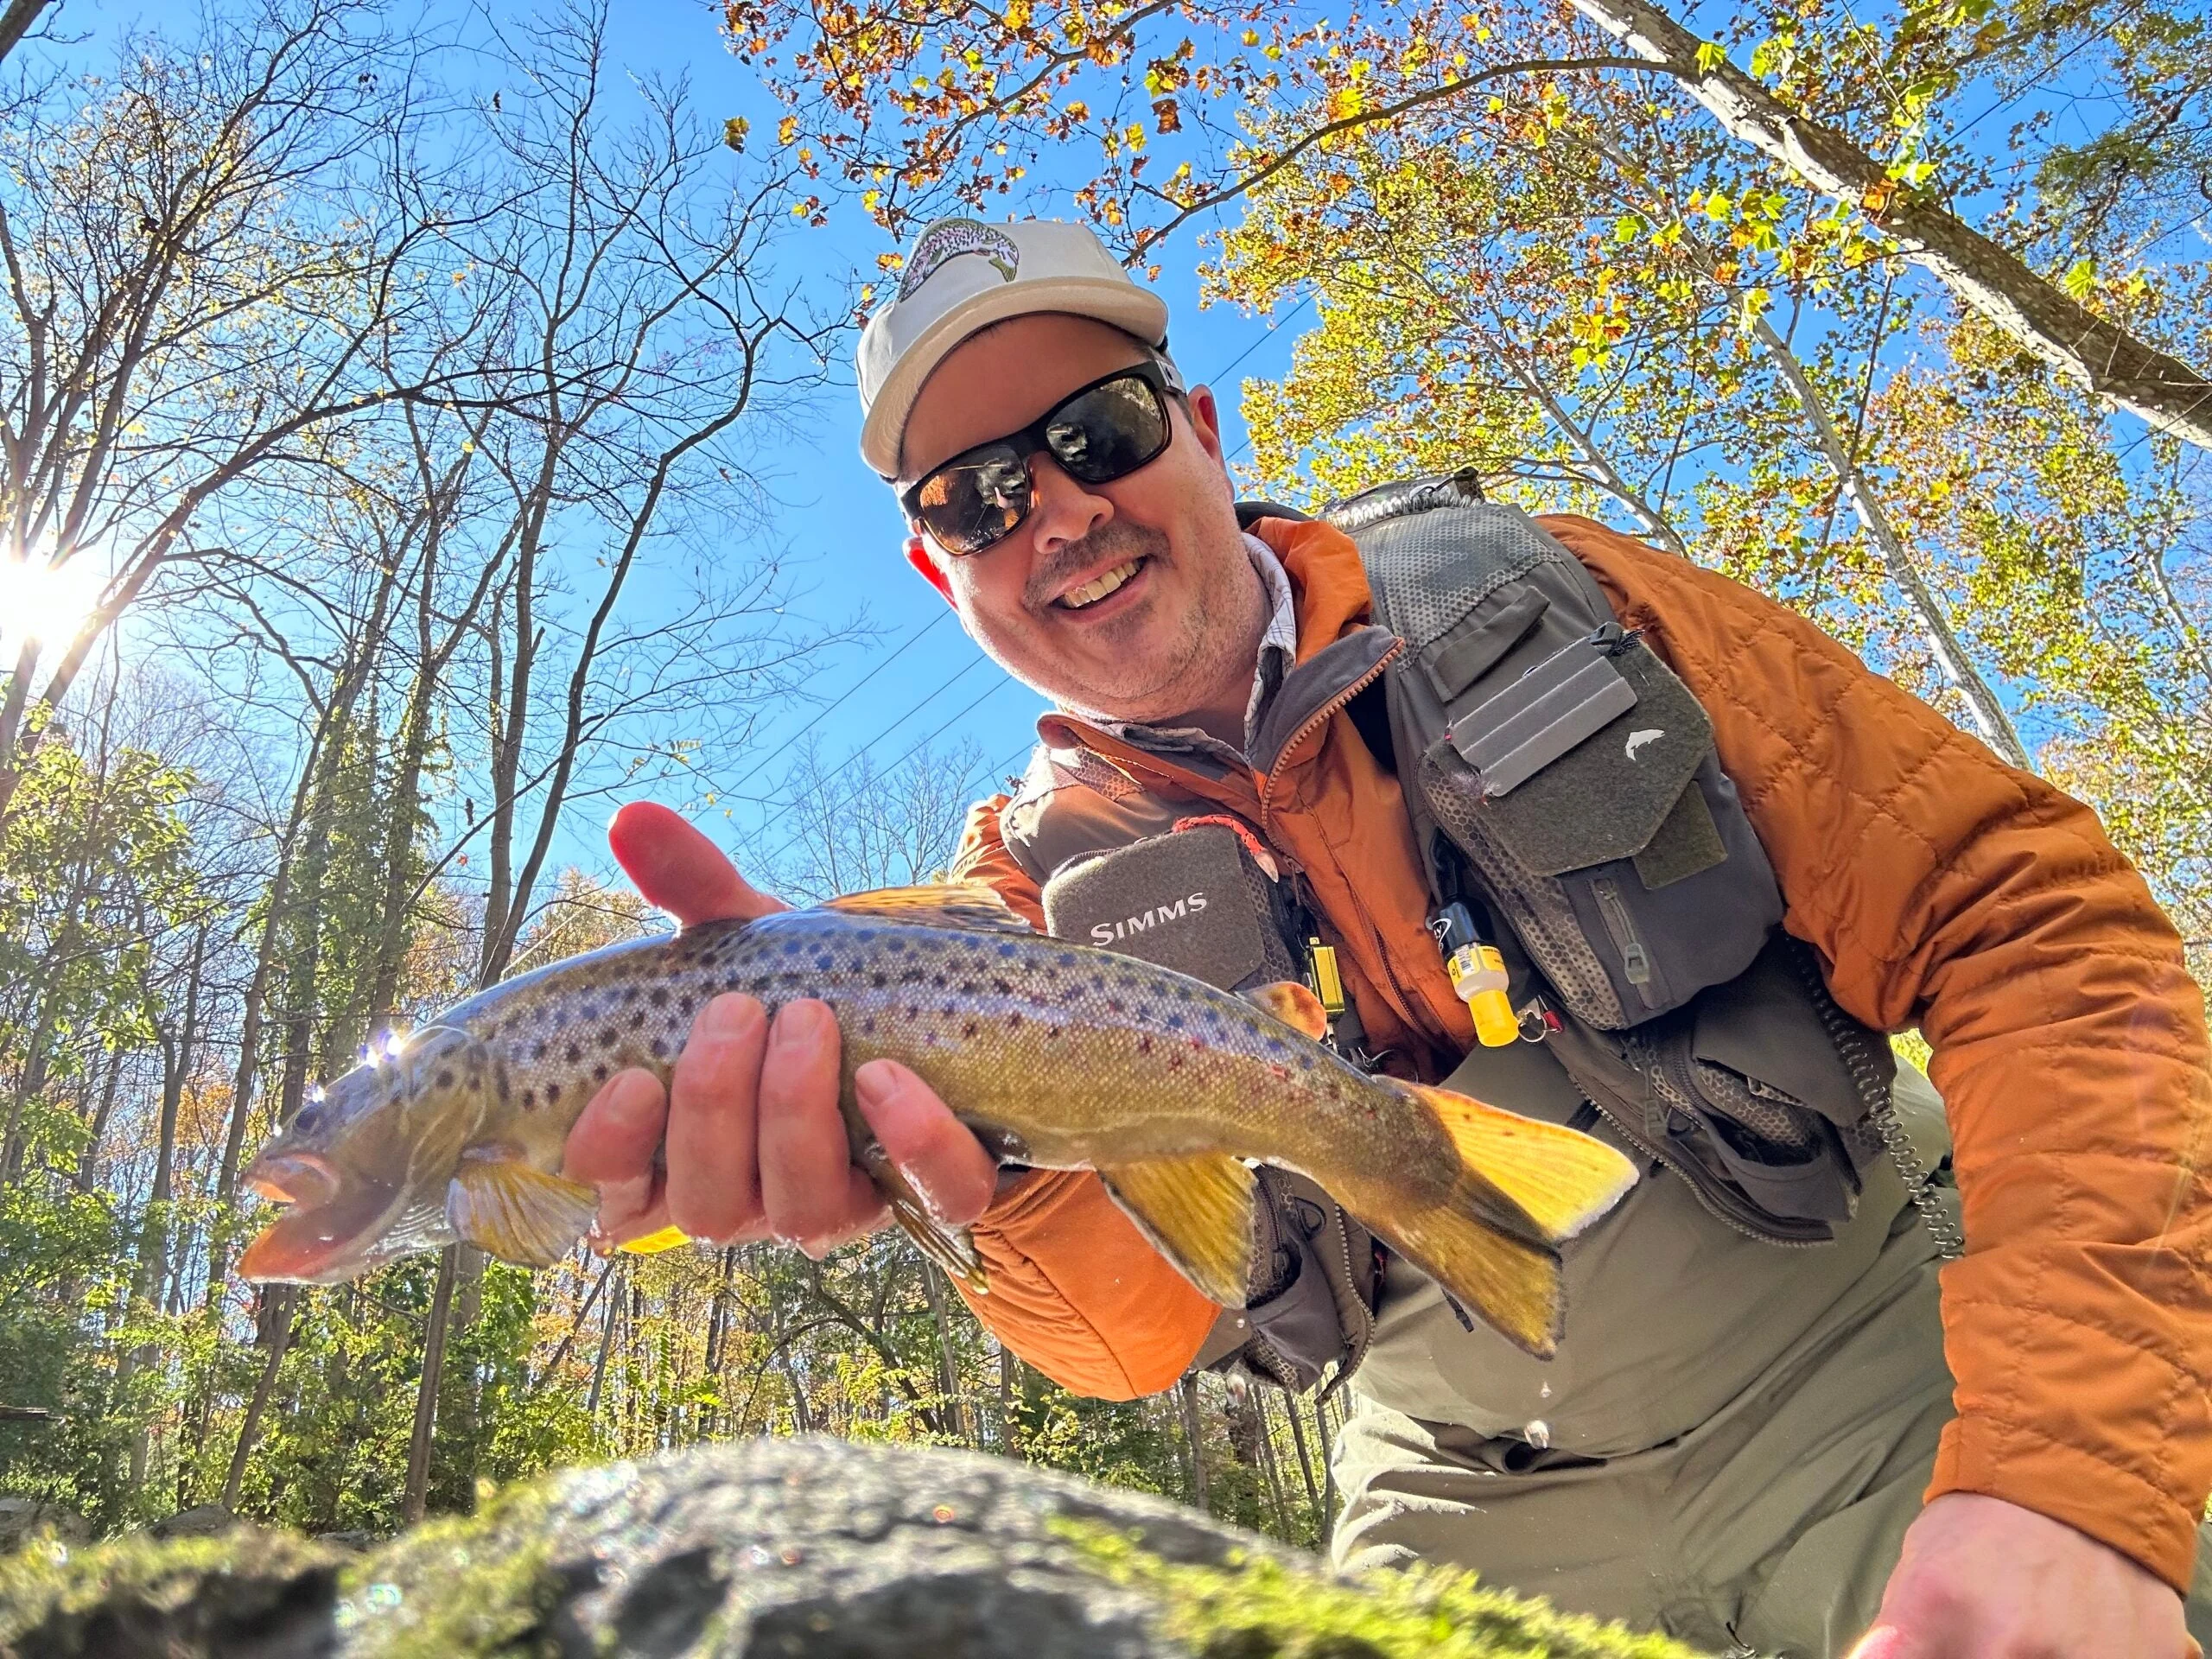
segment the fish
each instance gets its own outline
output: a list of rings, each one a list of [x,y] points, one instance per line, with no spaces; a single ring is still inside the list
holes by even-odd
[[[858,893],[747,921],[709,922],[557,962],[490,988],[382,1048],[312,1098],[257,1155],[245,1176],[255,1192],[289,1206],[251,1243],[238,1266],[247,1280],[340,1283],[404,1255],[462,1239],[511,1262],[550,1266],[591,1229],[597,1195],[559,1174],[568,1131],[603,1083],[627,1067],[668,1077],[698,1011],[719,993],[747,992],[770,1009],[810,996],[829,1004],[842,1030],[842,1106],[854,1154],[916,1246],[974,1294],[988,1294],[988,1276],[967,1231],[947,1225],[887,1157],[856,1107],[853,1074],[868,1059],[893,1058],[918,1073],[1003,1164],[1093,1172],[1146,1237],[1203,1295],[1228,1308],[1245,1306],[1259,1164],[1301,1173],[1449,1295],[1527,1352],[1550,1357],[1564,1330],[1560,1247],[1611,1209],[1638,1177],[1631,1160],[1600,1141],[1445,1090],[1359,1070],[1323,1043],[1326,1017],[1311,989],[1287,981],[1239,995],[1134,957],[1036,932],[984,884],[957,882]]]

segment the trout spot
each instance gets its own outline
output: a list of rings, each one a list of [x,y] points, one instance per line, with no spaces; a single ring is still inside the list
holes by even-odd
[[[525,1112],[535,1111],[537,1105],[537,1091],[533,1086],[524,1090],[520,1101],[521,1109]]]
[[[435,1086],[442,1090],[451,1088],[454,1081],[454,1073],[450,1068],[441,1068],[435,1075]]]
[[[665,1058],[668,1046],[665,1039],[657,1036],[651,1040],[650,1052],[656,1059]]]
[[[598,1039],[601,1047],[611,1048],[619,1041],[619,1031],[614,1027],[610,1026],[602,1028],[598,1034]]]
[[[545,1086],[546,1101],[549,1105],[557,1104],[563,1092],[563,1084],[556,1081],[550,1081]]]
[[[649,994],[648,999],[653,1007],[657,1008],[665,1007],[669,1000],[669,993],[664,987],[655,987]]]

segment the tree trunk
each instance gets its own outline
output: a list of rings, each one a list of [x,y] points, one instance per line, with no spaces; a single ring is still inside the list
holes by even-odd
[[[219,1503],[226,1512],[236,1513],[245,1470],[291,1338],[300,1287],[284,1283],[267,1287],[261,1323],[266,1341],[267,1358],[239,1429]]]
[[[449,1314],[457,1274],[459,1244],[442,1251],[427,1327],[425,1351],[412,1428],[402,1510],[403,1522],[410,1526],[424,1517],[437,1396],[437,1382],[443,1366]]]
[[[1891,179],[1885,165],[1840,133],[1796,113],[1724,56],[1703,67],[1704,43],[1667,13],[1641,0],[1573,0],[1577,10],[1686,87],[1726,132],[1790,169],[1809,187],[1864,208],[1906,257],[1931,272],[1961,303],[2108,403],[2200,448],[2212,448],[2212,385],[2196,371],[2079,304],[2011,253],[1939,206]]]
[[[921,1265],[937,1336],[939,1382],[945,1425],[963,1444],[980,1447],[980,1435],[975,1433],[961,1395],[959,1370],[950,1305],[956,1301],[938,1268],[925,1260]]]
[[[49,3],[49,0],[10,0],[3,13],[0,11],[0,60],[4,60],[22,41]]]
[[[1189,1451],[1191,1484],[1190,1502],[1201,1511],[1208,1509],[1208,1489],[1203,1447],[1202,1425],[1198,1406],[1198,1388],[1197,1376],[1193,1374],[1183,1376],[1178,1390],[1179,1418]]]

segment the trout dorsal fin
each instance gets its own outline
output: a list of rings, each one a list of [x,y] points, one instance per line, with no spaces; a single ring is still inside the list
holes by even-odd
[[[1255,1177],[1240,1160],[1226,1154],[1207,1153],[1099,1167],[1099,1173],[1110,1195],[1156,1247],[1201,1294],[1223,1306],[1242,1309],[1247,1304]]]
[[[875,914],[906,924],[977,930],[1007,931],[1035,937],[1037,931],[1014,912],[991,887],[981,881],[964,880],[887,888],[842,895],[823,901],[821,907],[851,913]]]

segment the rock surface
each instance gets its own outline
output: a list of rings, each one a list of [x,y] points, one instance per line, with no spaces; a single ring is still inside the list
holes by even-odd
[[[649,1463],[563,1471],[498,1496],[478,1517],[431,1522],[365,1554],[245,1529],[220,1538],[128,1538],[86,1549],[48,1537],[0,1565],[0,1654],[13,1659],[1395,1659],[1416,1654],[1599,1659],[1688,1659],[1675,1644],[1558,1617],[1453,1575],[1400,1575],[1359,1584],[1325,1574],[1312,1557],[1226,1527],[1179,1505],[979,1455],[810,1439],[704,1447]]]

